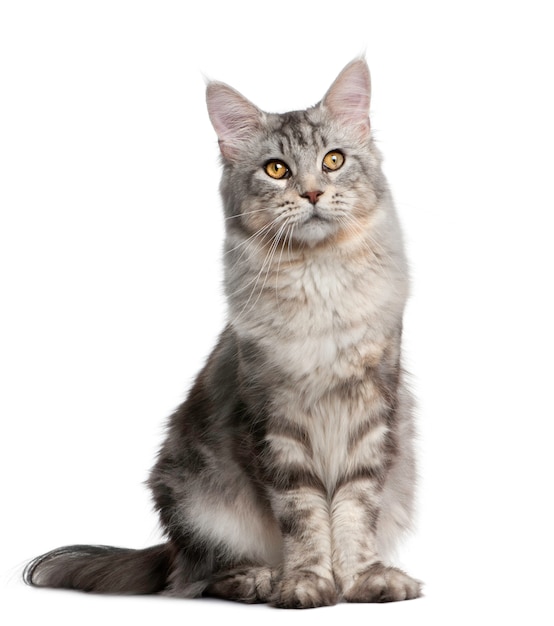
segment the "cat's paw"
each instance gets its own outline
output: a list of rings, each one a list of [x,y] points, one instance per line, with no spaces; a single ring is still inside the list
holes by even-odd
[[[338,600],[335,583],[332,579],[325,578],[318,576],[312,572],[298,571],[283,577],[277,585],[272,601],[273,605],[280,608],[293,608],[297,609],[306,608],[312,608],[336,604]]]
[[[349,602],[390,602],[414,599],[420,596],[422,586],[420,582],[412,578],[397,568],[385,566],[381,563],[376,563],[360,575],[351,587],[344,594],[344,599]]]
[[[247,603],[261,603],[268,602],[272,595],[274,584],[274,569],[267,567],[244,567],[226,573],[210,584],[205,592],[206,594]]]

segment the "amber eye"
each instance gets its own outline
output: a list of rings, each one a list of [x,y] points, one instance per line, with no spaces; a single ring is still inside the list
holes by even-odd
[[[275,179],[282,179],[288,177],[290,173],[288,166],[284,162],[277,160],[271,160],[265,164],[264,168],[266,173],[271,177]]]
[[[326,154],[323,160],[323,169],[327,171],[334,171],[339,169],[344,164],[345,158],[343,154],[339,151],[331,151]]]

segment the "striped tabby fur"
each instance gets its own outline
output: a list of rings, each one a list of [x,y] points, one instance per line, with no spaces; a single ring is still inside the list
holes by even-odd
[[[167,544],[137,551],[99,546],[73,546],[52,551],[30,563],[24,575],[29,584],[118,593],[161,593],[186,597],[212,595],[247,602],[269,602],[280,607],[301,608],[328,605],[341,601],[374,602],[410,599],[420,595],[420,584],[385,561],[400,534],[410,526],[414,483],[411,404],[400,362],[403,311],[408,291],[407,270],[398,221],[369,126],[370,81],[366,62],[357,58],[342,71],[318,106],[281,115],[264,113],[226,84],[211,82],[207,89],[208,110],[219,139],[223,168],[221,188],[226,218],[225,280],[229,322],[186,399],[170,419],[167,437],[149,481],[167,538]],[[265,165],[278,161],[274,168],[283,177],[271,177]]]

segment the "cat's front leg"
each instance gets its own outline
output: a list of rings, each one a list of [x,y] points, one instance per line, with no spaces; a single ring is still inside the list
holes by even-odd
[[[376,549],[375,532],[379,513],[380,489],[377,480],[371,476],[357,476],[338,486],[332,499],[331,508],[331,520],[333,551],[333,566],[338,585],[345,600],[349,602],[382,602],[397,601],[416,598],[421,594],[421,584],[397,568],[387,566],[382,563]]]
[[[322,487],[305,484],[289,488],[273,489],[272,502],[283,536],[283,560],[280,578],[275,588],[272,602],[275,606],[285,608],[310,608],[335,604],[338,598],[332,569],[330,521],[328,500]]]

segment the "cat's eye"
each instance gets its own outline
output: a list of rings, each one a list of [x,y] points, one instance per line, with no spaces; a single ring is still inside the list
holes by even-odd
[[[277,160],[271,160],[265,164],[264,168],[266,173],[271,177],[275,179],[281,179],[286,178],[290,175],[290,171],[287,165],[283,161]]]
[[[323,169],[327,171],[334,171],[339,169],[344,164],[345,158],[343,154],[339,151],[334,150],[327,153],[323,160]]]

